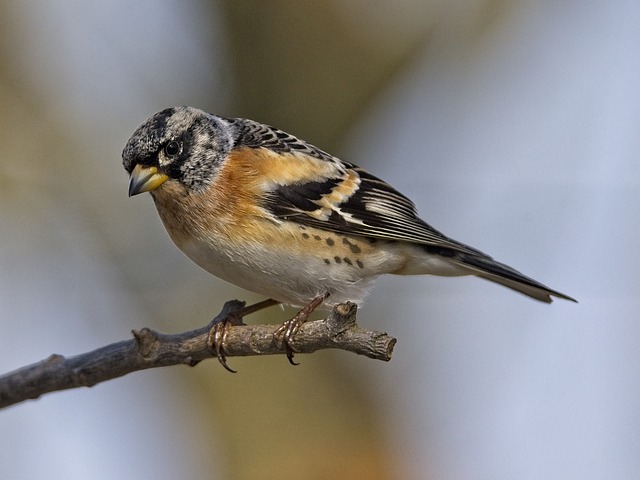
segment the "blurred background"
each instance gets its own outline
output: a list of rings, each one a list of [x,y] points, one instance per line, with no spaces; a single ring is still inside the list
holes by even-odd
[[[639,316],[640,146],[640,4],[634,0],[580,2],[459,0],[225,1],[51,2],[28,0],[0,3],[0,372],[7,372],[56,353],[74,355],[129,337],[129,330],[145,326],[173,333],[208,323],[227,299],[261,300],[200,270],[170,243],[149,196],[127,197],[128,178],[121,165],[120,152],[133,130],[150,115],[168,106],[188,104],[222,115],[248,117],[280,127],[386,179],[414,200],[423,218],[452,237],[476,247],[580,301],[543,304],[474,278],[382,277],[359,313],[359,323],[399,338],[393,360],[387,364],[337,351],[298,357],[302,365],[292,368],[283,357],[229,360],[240,373],[231,375],[214,362],[137,373],[90,388],[56,393],[0,412],[0,479],[144,479],[566,479],[640,479],[640,320]],[[280,322],[289,314],[273,308],[249,322]]]

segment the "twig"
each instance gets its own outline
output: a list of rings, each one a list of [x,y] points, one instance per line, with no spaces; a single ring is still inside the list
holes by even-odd
[[[30,399],[35,399],[49,392],[84,386],[88,387],[139,370],[181,364],[193,366],[205,359],[214,356],[208,343],[209,333],[219,319],[242,310],[244,303],[236,300],[226,302],[221,312],[209,325],[187,332],[174,334],[163,334],[147,328],[133,332],[134,339],[114,343],[90,352],[67,358],[57,353],[42,361],[19,369],[0,377],[0,409]],[[356,324],[356,305],[351,303],[337,305],[326,319],[304,323],[290,343],[296,353],[311,353],[317,350],[329,348],[343,349],[375,359],[390,361],[396,339],[384,333],[364,330]],[[273,336],[280,325],[236,325],[228,327],[224,339],[224,352],[227,357],[241,356],[284,354],[285,348],[281,340]]]

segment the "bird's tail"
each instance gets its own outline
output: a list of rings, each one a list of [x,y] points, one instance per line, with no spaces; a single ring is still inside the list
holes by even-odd
[[[553,302],[551,297],[555,297],[575,302],[578,302],[574,298],[552,289],[537,281],[522,274],[513,268],[494,260],[489,256],[458,252],[456,255],[447,260],[463,268],[480,277],[497,283],[526,295],[537,300],[548,303]]]

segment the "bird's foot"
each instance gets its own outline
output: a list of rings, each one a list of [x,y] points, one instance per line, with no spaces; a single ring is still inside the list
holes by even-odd
[[[230,326],[236,326],[245,325],[242,319],[245,316],[271,306],[281,303],[272,299],[268,299],[261,302],[245,307],[245,303],[237,300],[226,302],[221,312],[213,320],[208,334],[207,343],[210,350],[214,353],[221,364],[225,369],[232,373],[238,373],[228,365],[224,351],[224,342]]]
[[[291,344],[292,340],[302,325],[307,321],[310,314],[320,306],[329,295],[327,292],[326,294],[317,296],[307,305],[303,308],[292,318],[284,322],[274,333],[274,337],[278,338],[280,337],[284,345],[288,361],[289,361],[291,365],[298,365],[298,363],[293,360],[295,352]]]

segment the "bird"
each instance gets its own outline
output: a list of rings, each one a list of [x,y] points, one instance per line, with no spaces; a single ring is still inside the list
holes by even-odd
[[[290,340],[311,311],[347,302],[361,303],[377,277],[383,274],[457,276],[474,275],[509,288],[541,302],[551,303],[553,297],[576,302],[574,298],[550,288],[475,248],[448,237],[421,219],[413,202],[385,181],[354,164],[344,161],[293,135],[271,126],[248,119],[222,117],[190,106],[180,106],[165,109],[153,115],[135,130],[122,151],[123,166],[129,175],[129,197],[149,191],[170,238],[183,253],[206,271],[226,281],[270,299],[265,305],[286,304],[303,308],[284,330],[288,360],[294,364]]]

